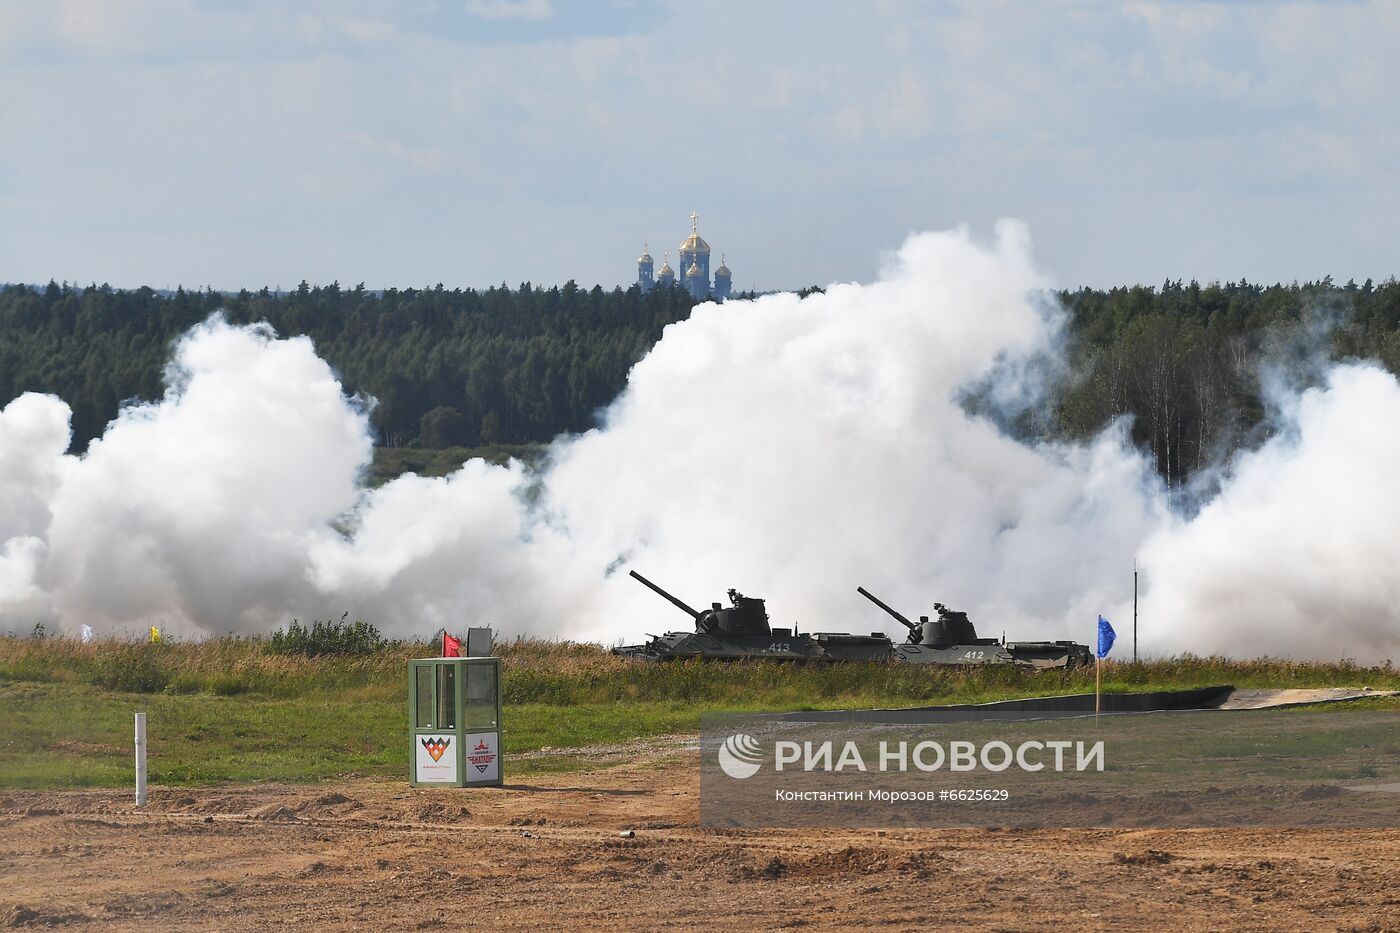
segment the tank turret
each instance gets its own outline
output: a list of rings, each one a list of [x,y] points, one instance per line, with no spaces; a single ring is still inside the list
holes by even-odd
[[[929,664],[1010,664],[1025,667],[1072,667],[1092,662],[1087,647],[1068,641],[1046,642],[1007,642],[993,638],[980,638],[966,613],[950,609],[941,603],[933,603],[938,615],[934,620],[922,615],[917,625],[861,587],[856,587],[859,592],[904,625],[910,632],[909,639],[894,648],[895,657],[900,661]]]
[[[889,638],[881,633],[866,635],[839,633],[799,634],[795,628],[775,628],[771,626],[764,599],[746,596],[735,589],[728,589],[729,607],[715,601],[708,610],[697,610],[634,571],[628,574],[690,616],[695,622],[694,632],[669,632],[641,645],[620,646],[613,649],[613,654],[649,661],[680,660],[694,658],[722,660],[758,659],[792,661],[883,661],[889,658],[893,647]]]
[[[939,617],[930,626],[927,616],[921,617],[924,623],[924,639],[922,643],[937,647],[964,644],[973,644],[983,640],[978,638],[975,628],[965,612],[951,610],[939,602],[933,605]]]
[[[634,570],[628,572],[631,576],[691,616],[696,624],[696,631],[714,634],[741,635],[771,635],[771,630],[764,600],[745,596],[732,588],[727,591],[732,606],[726,608],[716,601],[707,611],[697,611]]]

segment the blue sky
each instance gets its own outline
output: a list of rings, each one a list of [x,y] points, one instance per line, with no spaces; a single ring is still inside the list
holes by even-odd
[[[737,287],[766,289],[870,278],[909,232],[967,224],[981,232],[1002,216],[1029,222],[1039,263],[1059,285],[1225,279],[1385,278],[1400,273],[1400,102],[1400,4],[1067,2],[676,3],[539,0],[207,2],[188,0],[0,0],[0,281],[105,281],[120,286],[291,287],[301,280],[384,285],[630,282],[642,243],[674,253],[696,209],[705,239],[728,256]]]

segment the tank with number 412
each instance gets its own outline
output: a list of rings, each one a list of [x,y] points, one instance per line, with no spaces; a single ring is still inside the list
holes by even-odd
[[[895,659],[909,663],[958,665],[1005,664],[1036,668],[1061,668],[1092,664],[1093,658],[1088,646],[1069,641],[1015,642],[979,637],[966,613],[952,610],[939,603],[933,604],[939,615],[934,621],[923,615],[917,625],[862,587],[856,587],[859,592],[909,629],[910,634],[906,642],[893,645]]]
[[[727,608],[716,602],[707,611],[699,612],[633,570],[630,575],[694,619],[695,630],[654,635],[645,644],[614,647],[611,653],[640,660],[659,661],[698,658],[721,660],[759,659],[822,662],[845,661],[884,661],[890,657],[894,645],[883,632],[864,635],[841,633],[798,634],[794,629],[771,627],[764,600],[745,596],[732,589],[727,591],[732,605]]]

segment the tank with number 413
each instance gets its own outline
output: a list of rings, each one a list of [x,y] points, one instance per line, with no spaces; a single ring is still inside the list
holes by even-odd
[[[910,635],[904,643],[894,645],[894,659],[910,663],[963,665],[982,664],[1006,664],[1036,668],[1061,668],[1092,664],[1093,658],[1088,646],[1069,641],[1010,642],[993,638],[980,638],[966,613],[952,610],[939,603],[933,605],[939,616],[935,621],[924,615],[916,625],[862,587],[857,587],[859,592],[909,629]]]
[[[864,635],[841,633],[798,634],[795,629],[771,627],[764,600],[745,596],[732,589],[728,590],[731,606],[725,607],[716,602],[707,611],[699,612],[633,570],[630,575],[694,619],[695,630],[654,635],[645,644],[613,647],[612,654],[641,660],[658,661],[698,658],[721,660],[759,659],[822,662],[845,661],[885,661],[892,655],[893,643],[883,632]]]

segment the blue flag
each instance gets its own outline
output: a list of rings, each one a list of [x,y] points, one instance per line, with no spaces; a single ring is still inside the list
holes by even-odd
[[[1098,620],[1098,630],[1097,657],[1101,659],[1108,655],[1116,638],[1116,634],[1110,622],[1099,615]]]

